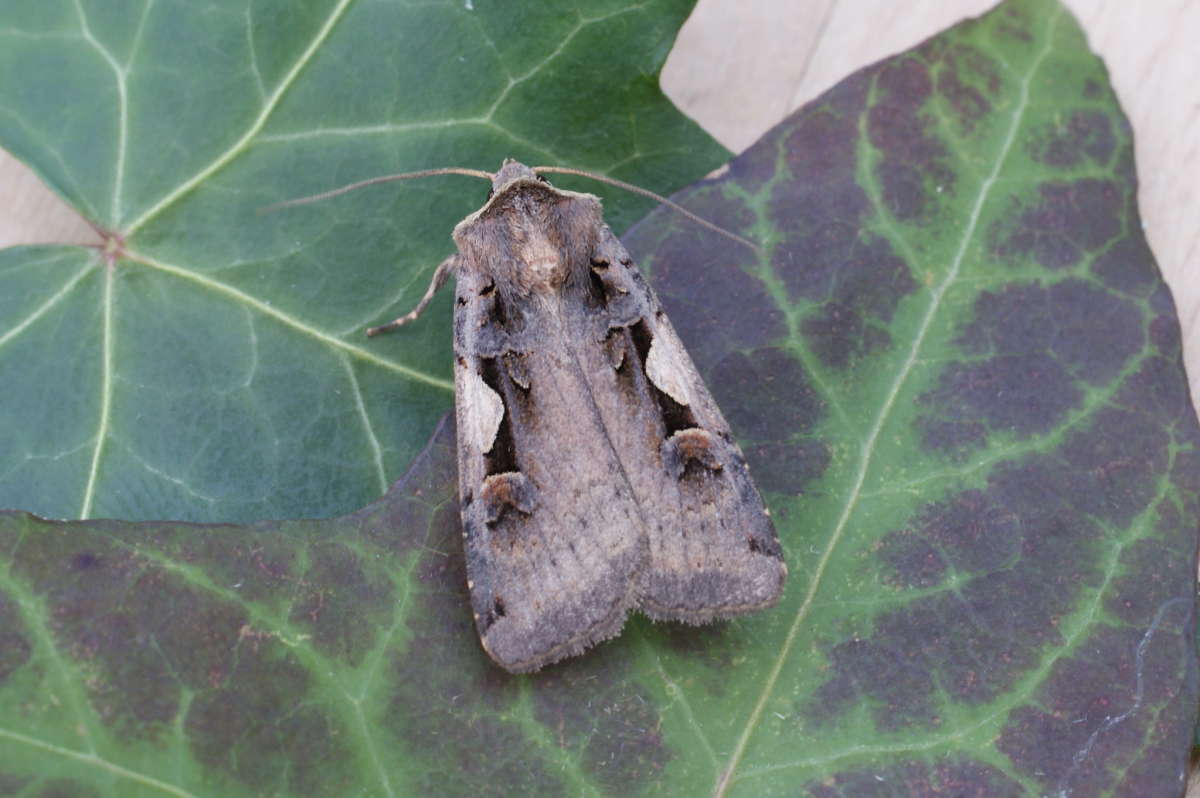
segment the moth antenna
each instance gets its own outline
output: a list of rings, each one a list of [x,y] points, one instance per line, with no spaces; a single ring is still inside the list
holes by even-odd
[[[312,203],[333,197],[375,184],[393,181],[442,175],[462,175],[476,177],[492,181],[493,174],[485,171],[464,168],[446,167],[380,176],[363,180],[321,193],[300,198],[283,201],[259,209],[259,213],[267,213],[284,208]]]
[[[719,226],[701,217],[663,196],[644,188],[607,176],[568,167],[546,166],[532,167],[536,174],[548,173],[574,175],[593,179],[658,201],[696,223],[710,230],[751,248],[756,254],[763,254],[760,246],[749,240]]]
[[[377,335],[400,327],[417,319],[429,304],[437,293],[457,267],[458,255],[454,254],[448,257],[437,267],[425,294],[413,310],[389,323],[370,328],[365,332],[369,338]]]

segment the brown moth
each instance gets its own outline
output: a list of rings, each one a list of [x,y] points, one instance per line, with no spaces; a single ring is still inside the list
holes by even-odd
[[[780,597],[787,572],[777,534],[728,426],[654,295],[603,218],[598,197],[554,188],[528,166],[507,160],[492,179],[492,191],[484,206],[454,227],[457,252],[439,266],[427,293],[414,312],[368,332],[373,335],[415,319],[451,273],[455,276],[454,344],[460,502],[471,603],[483,648],[501,667],[513,672],[531,672],[618,634],[629,611],[639,610],[654,619],[704,623],[768,607]]]

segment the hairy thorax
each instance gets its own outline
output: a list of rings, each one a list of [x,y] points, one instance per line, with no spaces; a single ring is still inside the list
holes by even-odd
[[[455,232],[455,238],[467,264],[487,264],[487,271],[494,279],[501,294],[512,297],[557,294],[571,279],[572,264],[586,268],[596,229],[601,223],[599,202],[589,195],[565,195],[552,189],[526,184],[521,191],[506,192],[493,198],[479,213],[461,223]]]
[[[512,244],[512,256],[519,266],[514,278],[524,293],[543,294],[559,290],[567,277],[567,262],[561,241],[553,228],[531,223],[516,213],[506,218]]]

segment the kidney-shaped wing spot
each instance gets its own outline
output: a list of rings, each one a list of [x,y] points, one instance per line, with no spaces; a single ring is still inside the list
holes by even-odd
[[[459,366],[466,372],[461,383],[463,394],[461,398],[464,409],[464,428],[461,432],[479,453],[487,453],[491,451],[495,443],[500,426],[504,418],[504,405],[500,395],[487,384],[479,373],[468,365],[464,364]]]

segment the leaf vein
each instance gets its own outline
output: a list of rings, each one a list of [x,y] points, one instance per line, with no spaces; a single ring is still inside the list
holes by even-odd
[[[943,280],[932,289],[929,305],[914,336],[908,355],[898,372],[883,402],[862,448],[859,468],[843,509],[811,578],[808,590],[784,639],[779,652],[725,769],[720,775],[714,790],[716,797],[725,795],[772,693],[814,599],[824,573],[856,507],[871,464],[875,444],[883,430],[895,401],[918,359],[922,346],[940,307],[942,299],[958,275],[994,184],[1014,145],[1021,120],[1029,104],[1030,86],[1033,77],[1051,48],[1052,34],[1064,10],[1058,7],[1049,23],[1050,29],[1040,51],[1031,63],[1021,82],[1019,99],[1013,109],[1008,130],[996,156],[993,169],[980,187],[949,269]]]
[[[273,308],[269,304],[230,285],[130,250],[127,258],[180,278],[196,283],[214,292],[234,299],[262,314],[334,348],[345,352],[370,363],[422,383],[453,393],[454,388],[451,382],[386,359],[366,349],[346,342],[336,337],[317,329],[290,315]]]
[[[182,798],[199,798],[195,794],[146,774],[135,771],[109,761],[95,754],[79,752],[0,727],[0,738],[20,743],[69,759],[100,768],[113,774]]]
[[[0,336],[0,348],[19,336],[48,312],[65,300],[79,282],[92,271],[95,260],[81,269],[67,281],[59,290],[49,297],[38,307]]]
[[[84,488],[79,518],[86,519],[91,515],[99,473],[99,468],[109,433],[113,384],[112,376],[113,362],[112,356],[113,346],[113,332],[114,270],[111,265],[105,268],[104,294],[102,301],[101,349],[100,411],[94,447],[86,484]]]
[[[336,24],[341,19],[352,0],[340,0],[313,39],[269,97],[257,116],[242,135],[229,147],[212,161],[178,186],[145,211],[126,228],[126,235],[130,236],[164,210],[242,153],[261,130],[283,97],[306,65],[310,62],[321,45],[327,40]]]
[[[110,202],[110,223],[115,226],[119,224],[122,214],[121,208],[127,149],[128,121],[127,70],[119,63],[115,57],[91,32],[88,21],[80,0],[75,0],[75,6],[84,39],[97,51],[108,64],[115,77],[118,99],[117,105],[118,119],[116,151],[112,196]],[[141,26],[139,22],[139,36]]]
[[[375,432],[367,409],[364,401],[359,381],[348,359],[344,354],[339,359],[345,369],[355,405],[372,452],[372,458],[375,466],[380,492],[385,493],[388,487],[386,472],[383,461],[382,447]]]

